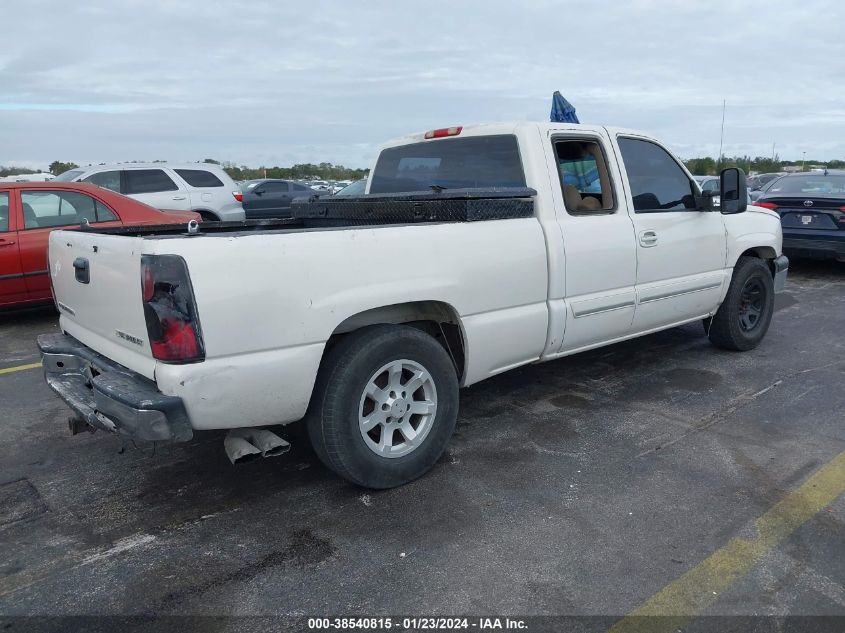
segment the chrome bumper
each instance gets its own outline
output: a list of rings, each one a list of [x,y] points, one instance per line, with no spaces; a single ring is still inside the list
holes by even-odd
[[[62,334],[39,335],[37,342],[42,354],[46,382],[84,422],[94,428],[147,441],[188,441],[194,433],[181,399],[159,393],[154,382],[98,354],[72,337]]]

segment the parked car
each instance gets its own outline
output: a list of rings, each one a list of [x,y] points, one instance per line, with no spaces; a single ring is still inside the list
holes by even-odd
[[[338,196],[357,196],[364,195],[366,191],[367,178],[362,178],[346,186],[333,195]]]
[[[54,181],[65,182],[87,182],[126,195],[156,208],[192,211],[198,213],[205,221],[239,221],[246,217],[241,203],[242,193],[225,171],[217,165],[204,163],[171,164],[155,163],[128,163],[74,168],[58,176]]]
[[[794,255],[824,259],[835,259],[845,262],[845,171],[828,170],[822,172],[789,174],[769,183],[754,204],[777,212],[781,216],[784,249]]]
[[[711,199],[714,207],[718,209],[720,206],[720,198],[719,194],[720,180],[719,176],[708,176],[693,176],[693,178],[699,185],[700,189],[704,192],[710,192],[713,194]],[[748,204],[752,203],[750,191],[746,190],[746,197]]]
[[[752,176],[748,178],[748,187],[750,191],[757,191],[761,189],[769,183],[784,175],[786,172],[777,172],[775,173],[765,173]]]
[[[372,171],[368,193],[381,196],[355,203],[336,197],[297,201],[298,220],[242,230],[222,227],[188,236],[176,230],[57,232],[51,236],[50,272],[61,310],[60,333],[39,336],[47,382],[75,412],[74,430],[95,428],[145,440],[184,441],[207,429],[232,429],[223,444],[230,459],[278,453],[286,442],[262,426],[290,423],[308,414],[307,429],[316,454],[334,472],[361,486],[386,489],[420,477],[439,460],[456,425],[460,388],[526,364],[542,362],[687,323],[703,321],[710,340],[719,347],[746,351],[760,345],[772,318],[775,293],[783,288],[789,263],[781,254],[781,226],[776,212],[746,205],[744,172],[729,168],[721,174],[721,214],[704,202],[684,165],[657,141],[642,134],[599,126],[519,122],[439,129],[402,138],[383,147]],[[598,170],[598,190],[583,191],[562,181],[561,163],[571,160]],[[74,278],[74,262],[91,271],[88,285]]]
[[[44,172],[39,173],[25,174],[15,174],[3,177],[0,177],[0,183],[9,182],[45,182],[54,180],[55,174]]]
[[[51,300],[47,255],[48,235],[54,228],[78,226],[84,221],[95,227],[132,226],[151,224],[185,223],[200,217],[195,213],[178,211],[164,212],[94,185],[53,181],[46,182],[0,183],[0,308],[17,307]]]
[[[291,216],[291,201],[296,197],[313,195],[317,192],[305,185],[297,182],[277,179],[262,179],[245,182],[242,188],[243,195],[242,202],[247,219],[278,218]]]
[[[705,176],[693,176],[693,178],[699,185],[702,191],[708,191],[716,193],[719,191],[720,179],[718,176],[711,176],[707,175]]]

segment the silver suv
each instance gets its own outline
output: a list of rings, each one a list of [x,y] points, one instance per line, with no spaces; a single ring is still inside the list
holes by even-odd
[[[54,181],[88,182],[128,196],[156,208],[166,210],[190,210],[198,213],[206,220],[240,221],[246,219],[241,202],[243,194],[225,171],[217,165],[202,163],[174,164],[154,163],[128,163],[124,164],[103,165],[75,168],[56,177]]]

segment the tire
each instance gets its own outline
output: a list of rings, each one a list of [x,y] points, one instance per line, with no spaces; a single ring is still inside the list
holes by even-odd
[[[430,469],[442,455],[455,428],[458,410],[458,382],[455,368],[447,352],[434,338],[415,328],[402,325],[375,325],[348,334],[326,354],[319,371],[307,417],[308,433],[316,454],[329,469],[351,482],[367,488],[384,489],[399,486],[418,478]]]
[[[211,222],[215,221],[219,221],[219,218],[213,213],[209,211],[201,210],[203,211],[196,211],[201,217],[202,221],[207,221]]]
[[[704,322],[709,338],[715,346],[725,349],[739,351],[746,351],[757,347],[764,337],[769,327],[774,309],[774,287],[772,274],[766,262],[756,257],[743,256],[737,261],[726,297],[713,318]]]

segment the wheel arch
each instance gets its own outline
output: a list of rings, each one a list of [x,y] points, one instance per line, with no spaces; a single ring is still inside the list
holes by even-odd
[[[461,382],[466,372],[466,360],[467,356],[466,337],[462,321],[456,309],[450,304],[436,300],[419,300],[381,306],[361,311],[346,318],[337,325],[327,343],[327,349],[345,335],[368,326],[380,324],[408,325],[422,330],[428,333],[443,346],[452,359]]]
[[[759,258],[768,260],[777,258],[778,255],[773,246],[753,246],[755,247],[748,248],[739,255],[739,257],[746,256],[755,256]]]
[[[765,261],[773,275],[775,274],[774,260],[779,256],[773,246],[755,246],[746,249],[738,256],[737,261],[741,257],[756,257]]]

